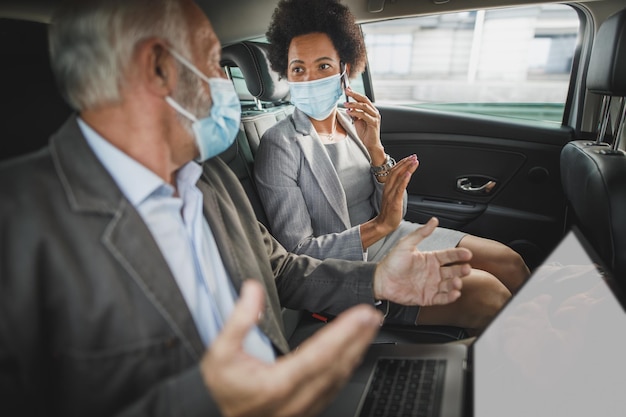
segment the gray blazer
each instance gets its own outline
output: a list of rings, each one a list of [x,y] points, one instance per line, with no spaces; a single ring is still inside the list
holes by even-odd
[[[38,416],[112,416],[117,415],[212,416],[220,414],[202,379],[198,364],[205,350],[191,315],[162,254],[144,222],[91,151],[73,117],[52,137],[49,147],[26,157],[0,164],[0,409],[3,415]],[[356,303],[373,303],[371,283],[375,264],[332,260],[326,261],[290,254],[259,224],[238,180],[218,157],[206,162],[199,186],[204,195],[204,210],[230,278],[238,292],[244,279],[259,279],[266,288],[266,310],[259,326],[281,354],[289,348],[282,334],[281,306],[335,314]]]
[[[262,138],[255,159],[255,177],[259,193],[269,219],[271,232],[288,250],[322,259],[333,258],[363,260],[363,252],[359,225],[351,226],[345,193],[332,162],[307,116],[296,108],[292,115],[266,131]],[[367,159],[371,160],[369,154],[360,140],[349,118],[343,111],[339,111],[339,121],[348,133],[348,138],[357,144]],[[378,213],[381,203],[383,187],[371,173],[367,172],[376,189],[371,198],[372,205]],[[406,213],[407,195],[405,190],[404,201],[404,213]]]

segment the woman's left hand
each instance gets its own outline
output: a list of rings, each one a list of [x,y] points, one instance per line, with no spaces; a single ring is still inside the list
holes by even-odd
[[[379,112],[368,97],[352,90],[349,86],[345,91],[348,96],[353,98],[356,101],[344,103],[348,115],[352,117],[358,135],[360,139],[369,152],[372,159],[373,165],[381,165],[384,161],[384,149],[380,140],[380,127],[381,117]],[[380,157],[382,161],[374,161]]]

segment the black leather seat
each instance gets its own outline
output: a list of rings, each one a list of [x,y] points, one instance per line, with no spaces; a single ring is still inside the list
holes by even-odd
[[[246,91],[240,92],[240,98],[244,98],[248,93],[254,101],[254,106],[242,107],[242,126],[253,155],[255,154],[263,133],[277,122],[290,115],[295,107],[289,101],[289,87],[286,80],[282,79],[271,69],[268,59],[268,45],[260,42],[246,41],[224,47],[222,51],[222,64],[233,78],[231,71],[231,67],[237,67],[243,75]]]
[[[257,192],[253,174],[254,155],[259,144],[260,138],[266,130],[293,111],[293,106],[284,99],[288,96],[289,88],[285,81],[279,80],[277,75],[271,71],[267,57],[267,45],[260,43],[247,41],[223,47],[221,63],[227,73],[235,83],[242,105],[241,127],[236,142],[220,156],[231,168],[235,172],[247,193],[258,219],[269,229],[267,217]],[[234,68],[238,69],[243,76],[244,86],[238,84],[238,80],[234,75]]]
[[[623,132],[626,107],[626,8],[608,18],[600,27],[594,41],[587,77],[587,88],[592,93],[602,95],[603,99],[596,140],[576,140],[566,144],[561,153],[561,174],[564,192],[573,215],[574,221],[588,239],[622,287],[626,289],[626,155],[620,148],[620,138]],[[612,124],[610,108],[616,97],[619,101],[618,120]]]
[[[223,66],[235,66],[239,68],[243,75],[248,92],[259,100],[264,101],[270,104],[279,103],[288,103],[286,100],[289,94],[289,87],[285,80],[281,80],[278,74],[271,69],[268,57],[268,45],[260,42],[246,41],[226,46],[222,49],[221,62]]]

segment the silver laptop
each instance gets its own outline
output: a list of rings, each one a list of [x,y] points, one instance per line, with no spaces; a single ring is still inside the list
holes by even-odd
[[[626,391],[626,362],[623,358],[623,348],[626,344],[626,317],[622,294],[582,235],[574,229],[565,238],[469,348],[461,344],[373,344],[349,382],[322,416],[329,417],[393,416],[486,417],[566,416],[573,417],[595,415],[621,417],[625,412],[620,400]],[[392,368],[392,380],[405,382],[399,391],[382,383],[379,368]],[[435,364],[436,370],[411,370],[407,364],[417,360]],[[404,401],[420,395],[417,410],[405,408]],[[377,395],[383,399],[377,403],[373,398]]]
[[[622,417],[626,414],[623,397],[626,393],[626,361],[623,356],[626,343],[626,318],[623,291],[606,271],[600,259],[581,233],[576,229],[567,234],[560,244],[498,315],[472,346],[473,372],[473,416],[478,417],[551,417],[556,416],[579,417],[585,416]],[[624,277],[619,277],[623,285]]]

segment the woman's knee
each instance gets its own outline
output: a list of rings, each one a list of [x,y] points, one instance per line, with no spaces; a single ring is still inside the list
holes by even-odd
[[[468,298],[467,302],[473,306],[469,310],[470,316],[467,318],[470,320],[469,327],[480,330],[485,328],[511,297],[511,293],[502,282],[492,275],[484,271],[474,270],[474,275],[473,280],[476,282],[469,285],[464,285],[464,293]],[[466,284],[470,284],[469,279]]]
[[[510,248],[505,246],[505,253],[503,256],[504,261],[501,262],[502,276],[506,276],[509,277],[508,281],[503,281],[511,291],[516,292],[530,275],[530,271],[528,267],[520,254]]]
[[[451,304],[440,306],[423,307],[420,311],[416,324],[450,325],[480,332],[486,327],[512,295],[505,286],[494,276],[484,271],[473,269],[471,273],[463,279],[464,283],[461,296],[458,300]]]
[[[510,291],[515,292],[530,275],[529,269],[521,255],[510,247],[499,242],[470,235],[468,235],[461,240],[459,246],[469,249],[474,255],[472,261],[472,266],[477,269],[486,271],[497,277]]]

